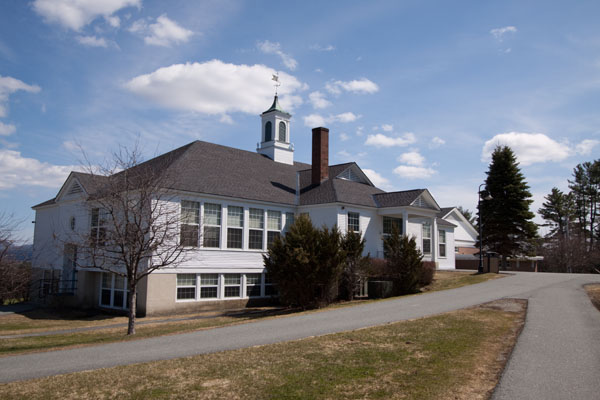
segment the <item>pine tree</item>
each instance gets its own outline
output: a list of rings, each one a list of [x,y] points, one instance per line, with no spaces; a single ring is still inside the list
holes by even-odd
[[[576,214],[576,209],[575,202],[571,193],[566,194],[555,187],[550,191],[552,192],[545,197],[546,202],[543,203],[543,207],[537,211],[546,222],[545,226],[551,227],[546,237],[552,237],[557,235],[567,235],[571,223],[575,220]]]
[[[537,227],[532,221],[534,215],[529,208],[532,201],[528,186],[523,175],[520,170],[515,156],[512,150],[506,146],[497,146],[492,154],[492,160],[487,172],[485,197],[489,194],[492,198],[481,202],[481,220],[483,235],[482,241],[485,248],[499,254],[502,258],[502,262],[505,267],[507,257],[527,252],[537,235]]]
[[[461,206],[458,206],[457,209],[467,220],[472,226],[477,228],[477,218],[475,214],[470,210]]]
[[[582,234],[582,239],[587,242],[589,250],[593,250],[595,238],[600,236],[600,227],[598,223],[598,217],[600,213],[600,159],[593,162],[585,162],[576,166],[573,172],[573,180],[569,180],[569,187],[572,191],[576,203],[578,224]]]

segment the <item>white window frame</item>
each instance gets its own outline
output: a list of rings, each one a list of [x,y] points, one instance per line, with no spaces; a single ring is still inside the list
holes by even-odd
[[[179,240],[182,244],[183,236],[183,227],[186,226],[195,227],[196,231],[197,239],[195,245],[187,244],[184,246],[189,247],[199,247],[200,237],[200,214],[201,206],[200,202],[196,201],[188,200],[181,200],[180,205],[180,214],[181,218],[180,225],[180,236]],[[196,212],[196,216],[195,214],[193,220],[194,221],[184,220],[184,209],[188,210],[192,210]],[[196,207],[192,205],[198,205]]]
[[[353,232],[360,233],[360,213],[358,212],[351,212],[350,210],[347,214],[347,230],[348,232],[352,231]],[[357,224],[357,229],[351,229],[351,224],[350,219],[351,221],[351,214],[353,220],[355,215],[356,216]],[[354,227],[354,224],[352,224],[352,227]]]
[[[181,302],[189,301],[193,301],[197,300],[198,296],[198,278],[197,274],[191,273],[184,273],[182,274],[176,274],[176,301]],[[185,289],[193,288],[194,290],[194,296],[191,298],[179,298],[178,293],[180,288],[187,288]],[[179,276],[182,275],[189,275],[193,276],[193,285],[180,285],[179,280]]]
[[[438,233],[438,257],[441,258],[447,258],[447,254],[446,253],[447,249],[446,242],[446,231],[439,228]]]
[[[225,244],[228,249],[240,250],[244,249],[244,208],[240,206],[236,206],[228,205],[227,210],[227,241]],[[229,242],[230,234],[230,230],[240,231],[241,235],[240,242],[240,247],[230,247]],[[232,221],[236,220],[231,216],[236,217],[241,216],[241,225],[232,225]],[[232,210],[236,210],[236,214],[232,214]],[[241,210],[241,214],[237,214],[239,210]]]
[[[197,275],[197,285],[198,289],[197,298],[200,300],[217,300],[221,299],[221,292],[220,288],[221,276],[223,274],[215,273],[202,273]],[[217,284],[203,284],[202,279],[202,275],[217,275]],[[202,297],[202,288],[216,288],[216,297]]]
[[[396,220],[399,222],[399,231],[400,235],[403,235],[402,229],[403,227],[403,222],[401,217],[400,217],[383,216],[382,221],[382,233],[384,237],[387,237],[391,235],[391,229],[390,232],[386,232],[386,225],[385,221],[389,219],[390,221],[390,227],[393,228],[393,221]]]
[[[427,223],[423,223],[422,226],[422,248],[423,254],[428,255],[432,254],[431,243],[432,243],[431,238],[431,224]],[[429,242],[429,250],[430,251],[426,252],[425,247],[425,243],[427,239]],[[428,231],[428,236],[425,236],[426,231]]]
[[[243,294],[243,274],[239,273],[222,273],[223,290],[223,294],[222,299],[231,299],[242,298]],[[238,296],[229,296],[226,294],[229,287],[236,287],[238,290]],[[227,279],[233,276],[237,276],[240,281],[236,284],[227,283]]]
[[[264,235],[265,227],[265,212],[263,209],[253,208],[249,208],[248,239],[248,250],[263,250],[266,242]],[[255,247],[251,247],[252,241],[250,238],[250,233],[253,231],[260,232],[261,242],[261,248]],[[253,220],[253,210],[256,217],[260,215],[260,221]],[[256,222],[260,222],[257,226],[252,224]]]
[[[285,223],[284,230],[285,232],[289,231],[290,227],[292,226],[295,221],[295,214],[292,212],[286,212],[285,215]]]
[[[106,222],[105,218],[107,213],[98,207],[91,208],[90,223],[90,235],[93,243],[99,246],[104,246],[106,243]],[[93,220],[96,219],[96,221]]]
[[[267,210],[267,239],[266,243],[267,247],[273,242],[269,240],[269,233],[277,233],[281,238],[282,222],[282,215],[281,211],[271,210]]]
[[[208,249],[220,249],[222,246],[221,234],[222,218],[222,205],[218,203],[209,203],[207,202],[203,204],[203,234],[202,247]],[[206,228],[218,228],[218,232],[217,236],[218,244],[217,246],[207,246],[206,241],[208,240],[208,236],[206,233]],[[208,222],[214,215],[207,216],[207,209],[211,209],[213,205],[218,207],[217,216],[217,224],[209,224]]]
[[[127,277],[122,277],[116,274],[108,272],[102,272],[100,278],[100,287],[98,303],[100,307],[105,308],[116,309],[121,310],[125,310],[129,309],[127,300],[129,292]],[[123,291],[123,307],[114,306],[114,297],[116,291]],[[106,305],[102,304],[102,294],[103,290],[110,290],[110,305]],[[103,283],[104,279],[103,278],[105,274],[110,275],[111,279],[110,288],[104,288]],[[117,277],[122,278],[123,280],[123,289],[116,289],[115,284]]]

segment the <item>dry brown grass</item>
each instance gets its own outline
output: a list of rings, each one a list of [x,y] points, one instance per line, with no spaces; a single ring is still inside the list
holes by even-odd
[[[600,311],[600,284],[589,284],[584,286],[585,289],[593,305]]]
[[[481,399],[488,398],[495,385],[523,324],[525,313],[525,302],[502,299],[498,302],[427,318],[290,342],[179,359],[118,367],[0,385],[0,397],[4,399],[22,398],[37,399],[123,398],[128,399],[155,398],[250,399],[362,399],[366,398],[395,399]]]

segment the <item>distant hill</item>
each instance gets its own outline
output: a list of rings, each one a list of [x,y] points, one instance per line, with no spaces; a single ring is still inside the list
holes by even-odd
[[[17,260],[18,261],[32,261],[33,244],[28,244],[26,245],[16,246],[12,247],[8,253],[8,256]]]

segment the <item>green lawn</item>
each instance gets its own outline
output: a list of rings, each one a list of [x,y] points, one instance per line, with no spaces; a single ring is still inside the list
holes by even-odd
[[[290,315],[290,310],[278,311],[267,308],[260,312],[253,312],[236,316],[220,316],[216,313],[206,313],[202,315],[213,315],[214,318],[196,320],[160,323],[136,326],[137,334],[132,337],[125,336],[126,328],[113,328],[67,334],[57,334],[45,336],[4,339],[0,340],[0,356],[29,352],[43,351],[66,347],[88,345],[144,338],[168,334],[181,333],[201,329],[216,327],[263,318]],[[42,309],[19,314],[8,315],[0,317],[0,336],[21,334],[52,330],[61,330],[91,327],[99,327],[127,322],[127,317],[102,314],[90,314],[80,311],[59,312],[52,310]],[[503,276],[495,274],[476,275],[471,272],[455,271],[437,271],[434,280],[431,285],[423,288],[423,292],[428,292],[453,288],[481,282]],[[350,306],[367,301],[385,301],[389,299],[382,300],[366,300],[333,304],[329,308]],[[153,318],[141,318],[137,321],[159,321],[160,317]],[[328,309],[324,309],[307,312],[317,312]],[[194,314],[188,317],[199,316]]]
[[[378,399],[486,399],[495,386],[508,354],[524,321],[525,301],[503,300],[496,303],[416,320],[284,343],[172,360],[118,367],[0,385],[0,398],[7,399],[119,398],[128,399],[204,398],[209,399]]]

